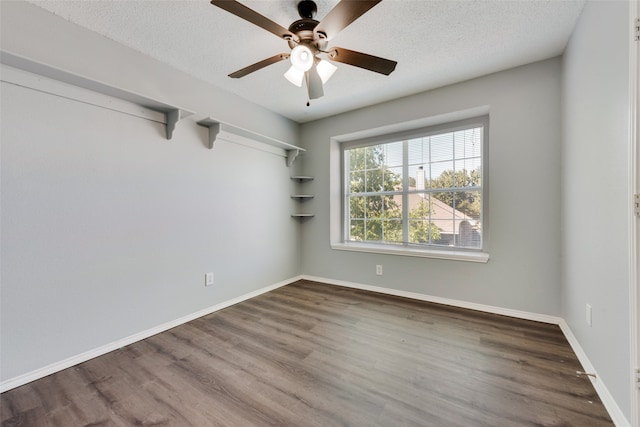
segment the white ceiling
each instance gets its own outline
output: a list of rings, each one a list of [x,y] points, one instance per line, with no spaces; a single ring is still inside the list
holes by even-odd
[[[289,68],[288,60],[275,64],[240,79],[228,78],[229,73],[289,49],[285,41],[266,31],[202,0],[96,0],[90,1],[26,0],[64,18],[298,122],[305,122],[556,56],[562,54],[584,4],[584,0],[383,0],[331,40],[330,46],[342,47],[398,61],[396,69],[389,77],[337,62],[338,70],[324,88],[325,96],[307,105],[306,89],[293,86],[282,75]],[[298,0],[240,0],[247,6],[285,27],[299,18],[296,7]],[[318,11],[316,19],[321,20],[339,0],[316,0]]]

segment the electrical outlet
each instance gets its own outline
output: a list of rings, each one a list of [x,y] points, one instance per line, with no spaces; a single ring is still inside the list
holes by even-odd
[[[382,276],[383,274],[383,270],[382,265],[376,265],[376,275],[378,275]]]
[[[591,327],[592,325],[592,307],[590,304],[586,304],[586,318],[585,318],[587,325]]]
[[[205,274],[205,286],[212,286],[214,283],[214,273],[212,272],[210,272]]]

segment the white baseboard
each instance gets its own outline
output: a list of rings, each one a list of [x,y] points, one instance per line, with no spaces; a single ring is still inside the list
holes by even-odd
[[[585,372],[596,374],[595,378],[589,377],[597,394],[603,403],[614,423],[618,427],[630,427],[630,424],[615,401],[604,383],[597,374],[592,364],[564,319],[558,317],[498,307],[445,298],[381,287],[306,275],[302,275],[302,279],[351,288],[370,291],[419,300],[475,310],[529,320],[558,325],[565,336],[575,354],[582,365]]]
[[[381,287],[362,284],[312,276],[304,275],[301,277],[305,280],[315,281],[324,283],[334,285],[370,291],[391,295],[447,305],[501,315],[552,324],[559,324],[563,320],[558,317],[499,307],[434,296],[388,288]]]
[[[572,349],[583,367],[584,372],[595,374],[595,377],[589,376],[590,379],[599,397],[603,403],[614,423],[618,427],[631,427],[630,423],[626,418],[610,393],[608,389],[597,373],[594,367],[588,358],[585,352],[580,345],[577,339],[564,319],[561,319],[559,326],[567,339]]]
[[[121,339],[88,351],[35,370],[1,382],[0,385],[0,393],[4,392],[49,375],[110,352],[160,333],[198,318],[212,313],[278,288],[294,282],[300,280],[303,276],[299,276],[262,288],[206,308],[171,321]]]

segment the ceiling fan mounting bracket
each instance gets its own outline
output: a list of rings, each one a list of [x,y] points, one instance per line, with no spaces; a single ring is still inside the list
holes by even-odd
[[[311,0],[303,0],[298,3],[297,7],[300,17],[304,19],[304,18],[313,19],[317,12],[317,6],[315,2]]]

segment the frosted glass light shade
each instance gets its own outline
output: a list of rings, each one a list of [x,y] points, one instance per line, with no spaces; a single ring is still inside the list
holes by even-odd
[[[284,74],[284,77],[290,82],[295,85],[299,87],[301,87],[304,76],[304,72],[299,70],[294,66],[291,66],[288,71]]]
[[[338,68],[326,60],[321,60],[317,65],[317,71],[320,77],[324,85],[331,77]]]
[[[309,48],[303,45],[299,45],[294,47],[290,55],[290,60],[293,66],[300,71],[305,72],[309,70],[313,64],[314,60],[313,54]]]

